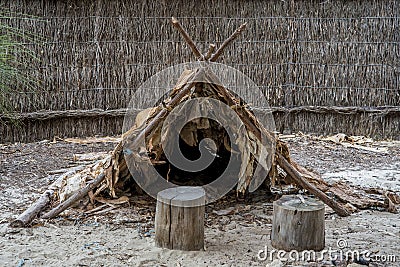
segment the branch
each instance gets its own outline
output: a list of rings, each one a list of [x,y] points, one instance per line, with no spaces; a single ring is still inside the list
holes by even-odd
[[[45,219],[51,219],[55,217],[62,212],[71,206],[77,201],[81,199],[86,195],[88,194],[88,192],[92,190],[100,184],[105,178],[105,173],[103,172],[93,180],[90,182],[84,187],[75,192],[72,196],[45,214],[40,218]]]
[[[53,190],[46,190],[36,202],[25,211],[16,219],[10,223],[11,228],[12,227],[23,227],[27,225],[36,217],[38,213],[44,209],[49,203],[54,192]]]
[[[198,49],[191,38],[176,18],[172,17],[172,24],[180,33],[187,43],[198,60],[203,60],[203,56]]]
[[[218,58],[222,53],[226,46],[227,46],[233,41],[243,32],[247,25],[247,23],[243,23],[228,39],[226,39],[218,49],[212,56],[210,59],[212,62],[217,60]]]
[[[342,217],[349,216],[350,214],[349,212],[333,199],[329,198],[326,194],[314,186],[302,177],[302,176],[277,150],[276,155],[277,163],[283,168],[296,184],[307,190],[311,193],[317,197],[333,209],[338,215]]]

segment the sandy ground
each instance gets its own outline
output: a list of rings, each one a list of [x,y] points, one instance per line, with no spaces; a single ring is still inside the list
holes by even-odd
[[[0,145],[0,266],[265,266],[275,259],[276,266],[347,266],[343,261],[333,260],[326,255],[323,260],[314,260],[294,259],[297,255],[281,255],[281,261],[276,261],[278,257],[276,253],[269,257],[273,248],[270,243],[270,237],[272,217],[272,201],[278,197],[261,191],[251,195],[246,199],[238,199],[232,194],[207,207],[205,232],[206,250],[197,252],[186,252],[161,249],[154,246],[154,222],[155,201],[146,196],[135,196],[130,198],[130,206],[126,204],[120,208],[105,214],[83,218],[75,210],[68,215],[43,223],[37,223],[31,228],[9,228],[8,223],[32,203],[55,177],[48,175],[50,171],[74,166],[73,155],[77,153],[102,152],[109,151],[114,147],[114,143],[72,144],[61,141],[55,142],[43,141],[37,143]],[[320,173],[329,181],[343,179],[350,183],[367,185],[372,187],[377,185],[400,192],[400,142],[373,142],[372,147],[385,148],[388,152],[380,153],[345,147],[339,144],[321,141],[314,137],[300,136],[287,139],[293,158],[303,165]],[[341,252],[367,252],[358,263],[366,265],[368,257],[374,260],[368,266],[400,266],[400,215],[379,211],[366,210],[345,218],[338,217],[327,208],[326,215],[326,249],[331,248],[332,258],[338,258]]]

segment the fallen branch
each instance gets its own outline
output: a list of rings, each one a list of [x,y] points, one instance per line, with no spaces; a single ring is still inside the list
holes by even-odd
[[[90,182],[84,187],[75,192],[72,196],[65,201],[61,203],[57,206],[41,217],[43,219],[50,219],[55,217],[62,212],[71,206],[77,201],[84,197],[84,196],[88,194],[88,192],[92,190],[96,187],[103,181],[105,177],[105,173],[103,172],[93,180]]]
[[[46,190],[36,202],[30,207],[26,210],[16,219],[10,223],[11,228],[12,227],[23,227],[31,223],[34,218],[48,205],[54,192],[53,190]]]
[[[309,192],[313,194],[334,210],[338,215],[342,217],[348,216],[351,214],[347,210],[334,200],[330,198],[323,192],[311,184],[306,180],[302,176],[280,153],[276,151],[276,156],[277,162],[285,171],[292,179],[293,181],[304,189],[308,190]]]
[[[325,181],[317,174],[310,171],[293,161],[290,161],[291,165],[311,184],[326,194],[327,193],[331,194],[337,199],[342,202],[346,203],[344,207],[353,207],[354,211],[358,209],[365,209],[375,207],[379,207],[384,208],[388,211],[392,213],[396,213],[398,212],[395,204],[400,204],[400,196],[393,192],[387,191],[382,189],[372,188],[373,189],[365,188],[358,188],[361,192],[356,192],[354,188],[342,182],[337,182],[331,185]],[[368,194],[374,194],[381,195],[385,198],[384,202],[371,198]],[[367,194],[361,193],[363,192],[367,193]]]
[[[85,165],[81,165],[77,166],[68,168],[61,169],[49,171],[48,172],[49,175],[62,174],[62,176],[70,175],[79,171],[85,168]]]

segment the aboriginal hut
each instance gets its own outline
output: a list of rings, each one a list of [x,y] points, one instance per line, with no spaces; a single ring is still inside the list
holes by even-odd
[[[210,45],[208,52],[202,55],[193,41],[177,20],[173,18],[172,23],[179,31],[192,50],[199,63],[192,68],[184,70],[167,97],[154,107],[140,112],[133,120],[129,115],[125,124],[127,128],[112,154],[94,164],[79,167],[60,176],[33,206],[26,211],[13,222],[13,226],[27,225],[40,213],[40,218],[47,219],[53,218],[83,198],[88,198],[94,204],[98,196],[113,198],[123,197],[127,192],[144,190],[152,196],[172,184],[179,185],[200,185],[205,187],[208,198],[212,199],[225,192],[216,192],[221,186],[206,186],[217,181],[232,159],[236,162],[220,182],[224,190],[229,190],[236,185],[236,193],[241,194],[254,190],[263,184],[268,188],[277,183],[292,184],[309,192],[327,204],[340,216],[346,216],[356,209],[363,209],[371,207],[381,207],[396,213],[394,205],[400,201],[396,195],[389,192],[380,191],[375,193],[385,197],[385,202],[357,192],[343,183],[328,185],[317,175],[296,164],[291,158],[286,144],[278,139],[273,132],[265,128],[248,105],[221,82],[218,76],[213,70],[211,62],[216,61],[223,51],[245,29],[246,24],[241,25],[216,51],[214,45]],[[205,160],[197,164],[212,163],[203,171],[183,170],[174,166],[167,154],[173,154],[172,158],[179,158],[174,149],[169,150],[163,145],[166,138],[182,151],[182,156],[194,162],[200,158]],[[55,204],[49,211],[43,212],[50,202]],[[161,182],[153,177],[162,177]],[[184,120],[183,126],[178,124]],[[216,113],[219,118],[213,117]]]

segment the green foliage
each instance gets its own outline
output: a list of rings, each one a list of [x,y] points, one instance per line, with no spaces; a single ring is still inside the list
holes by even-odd
[[[0,9],[0,113],[7,114],[13,112],[14,108],[10,102],[10,95],[31,92],[35,92],[39,84],[32,73],[35,72],[31,69],[32,62],[38,60],[31,48],[26,45],[28,43],[36,43],[37,37],[33,34],[19,29],[15,27],[9,26],[8,22],[12,19],[33,19],[32,17],[19,14],[11,13],[4,9]]]

